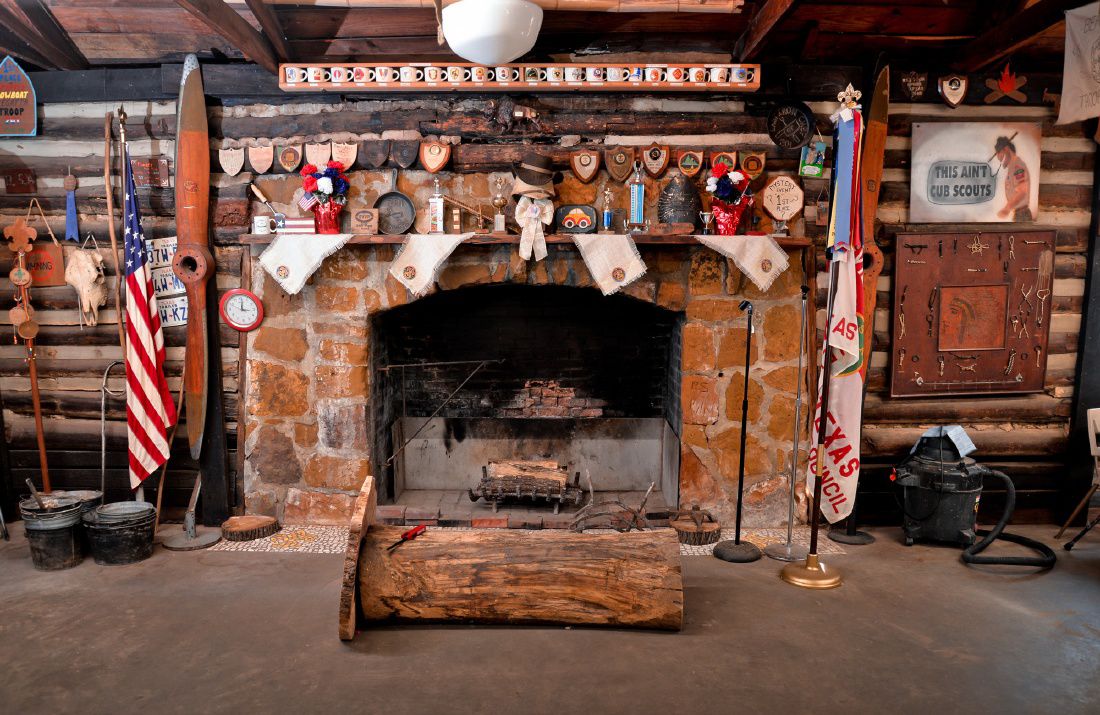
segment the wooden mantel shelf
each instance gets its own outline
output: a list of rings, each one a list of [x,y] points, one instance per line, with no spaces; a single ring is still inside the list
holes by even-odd
[[[671,246],[700,245],[694,235],[653,235],[644,233],[632,235],[636,244],[648,246]],[[512,234],[489,233],[491,234],[475,234],[465,241],[462,245],[501,245],[518,244],[520,236]],[[406,235],[378,235],[356,234],[345,245],[381,245],[404,244]],[[811,239],[803,237],[778,236],[774,238],[782,248],[790,249],[805,248],[811,245]],[[271,243],[277,234],[243,234],[240,243],[248,245],[265,245]],[[547,244],[573,244],[573,234],[547,234],[546,238]],[[314,234],[299,234],[305,238]]]

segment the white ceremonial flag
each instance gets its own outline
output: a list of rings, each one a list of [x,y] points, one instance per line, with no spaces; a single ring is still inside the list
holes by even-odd
[[[1100,3],[1094,3],[1066,12],[1066,26],[1063,83],[1057,124],[1071,123],[1094,117],[1100,116]]]

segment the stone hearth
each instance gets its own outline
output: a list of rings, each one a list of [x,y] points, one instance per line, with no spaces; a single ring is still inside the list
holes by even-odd
[[[288,296],[258,267],[253,276],[253,288],[266,304],[263,326],[248,335],[244,497],[248,512],[276,515],[288,523],[336,524],[345,522],[364,477],[380,473],[371,409],[372,315],[410,302],[408,292],[386,273],[395,251],[391,246],[349,246],[328,259],[298,296]],[[791,266],[766,293],[759,291],[730,262],[708,249],[701,247],[641,247],[649,273],[623,291],[626,295],[682,314],[679,404],[670,412],[680,437],[679,500],[682,506],[698,503],[726,521],[732,518],[736,497],[745,320],[737,305],[743,297],[755,301],[758,328],[753,340],[753,370],[749,393],[749,431],[746,452],[746,525],[775,527],[785,522],[798,341],[800,267],[798,251],[791,254]],[[519,260],[514,246],[486,247],[462,246],[451,256],[434,291],[497,283],[570,286],[595,291],[585,266],[572,246],[551,246],[548,258],[535,264]]]

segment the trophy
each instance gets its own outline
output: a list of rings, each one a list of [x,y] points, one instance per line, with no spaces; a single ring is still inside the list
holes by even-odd
[[[610,234],[614,233],[613,220],[612,197],[612,191],[610,187],[605,184],[602,192],[601,227],[598,233],[606,234]]]
[[[713,220],[713,213],[708,211],[701,211],[699,214],[703,224],[703,235],[710,235],[710,226]]]
[[[496,210],[493,220],[493,231],[497,233],[502,233],[506,232],[506,227],[504,209],[508,200],[503,193],[503,189],[505,181],[503,177],[499,176],[495,179],[496,192],[491,202]]]

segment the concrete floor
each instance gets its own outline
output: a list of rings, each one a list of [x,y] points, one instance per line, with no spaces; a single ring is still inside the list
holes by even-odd
[[[1045,576],[1010,568],[964,568],[955,549],[900,546],[897,530],[878,529],[879,542],[830,559],[848,578],[837,591],[813,592],[790,587],[777,579],[777,561],[735,565],[703,557],[684,558],[686,625],[681,634],[597,629],[392,626],[363,632],[349,645],[337,640],[335,611],[342,557],[333,555],[159,552],[141,565],[102,568],[89,561],[68,572],[34,572],[19,526],[11,541],[0,545],[0,713],[322,713],[554,713],[845,713],[1096,713],[1100,702],[1100,532],[1089,536]],[[1053,527],[1017,529],[1047,539]]]

